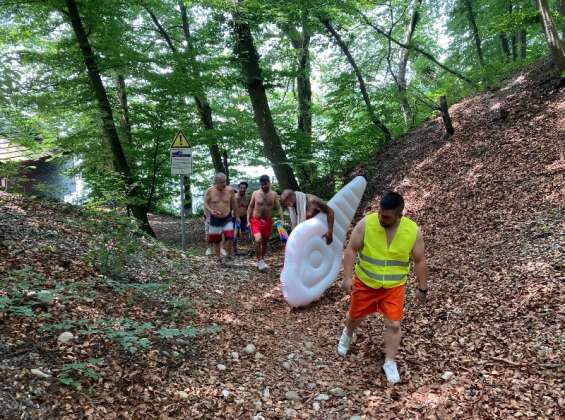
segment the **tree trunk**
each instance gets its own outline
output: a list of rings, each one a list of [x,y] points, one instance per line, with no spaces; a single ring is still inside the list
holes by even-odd
[[[122,134],[121,141],[124,147],[124,151],[126,154],[126,160],[127,158],[128,151],[133,145],[133,140],[128,107],[126,86],[124,77],[122,74],[118,74],[115,80],[117,92],[117,99],[120,106],[120,129]]]
[[[397,77],[401,109],[405,123],[409,129],[413,124],[413,118],[411,109],[407,99],[407,86],[406,75],[410,49],[406,48],[401,48],[399,65],[398,78]],[[407,45],[411,45],[412,38],[419,20],[419,9],[423,0],[415,0],[413,9],[410,21],[407,24],[405,28],[405,34],[403,43]]]
[[[542,23],[547,42],[551,51],[555,63],[560,73],[565,72],[565,49],[558,36],[557,30],[549,9],[548,0],[538,0],[538,4]]]
[[[310,35],[306,23],[303,22],[301,33],[292,26],[285,27],[285,31],[290,40],[292,45],[298,56],[298,69],[296,79],[298,111],[298,121],[297,125],[300,136],[297,141],[297,154],[299,162],[296,166],[297,170],[297,174],[301,182],[301,186],[302,190],[308,189],[311,185],[316,175],[316,168],[312,162],[312,113],[311,108],[312,96],[312,92],[310,79],[311,69],[309,49],[310,41]]]
[[[185,215],[191,215],[193,214],[192,209],[192,201],[191,184],[191,180],[189,176],[184,176],[184,190],[185,188],[184,201],[183,206]]]
[[[187,52],[189,59],[189,65],[191,69],[193,77],[193,82],[196,83],[196,89],[194,94],[194,98],[202,124],[206,130],[214,130],[214,125],[212,115],[212,110],[201,82],[201,75],[195,57],[195,53],[189,27],[187,10],[184,1],[180,1],[179,5],[181,16],[183,31],[187,45]],[[215,171],[220,172],[227,173],[227,167],[223,166],[219,146],[215,140],[208,146],[212,159]]]
[[[144,201],[141,195],[139,187],[135,185],[133,178],[122,147],[114,122],[112,109],[108,99],[106,90],[102,82],[94,54],[83,26],[81,19],[75,0],[65,0],[68,10],[68,14],[84,60],[88,75],[96,97],[103,125],[103,130],[104,136],[110,147],[112,153],[114,170],[122,175],[128,187],[127,195],[130,208],[135,218],[140,221],[142,229],[152,236],[155,236],[147,217],[146,207],[140,203]]]
[[[188,25],[188,20],[186,8],[183,2],[179,3],[181,15],[183,30],[187,44],[187,52],[189,64],[189,68],[183,67],[183,71],[187,74],[191,86],[195,86],[191,94],[195,102],[200,119],[205,131],[214,130],[214,126],[211,107],[208,102],[203,88],[201,83],[200,74],[195,64],[192,42]],[[156,28],[167,44],[173,54],[179,54],[178,50],[174,44],[166,29],[161,24],[158,18],[152,10],[147,7],[145,7],[153,22]],[[215,172],[225,172],[222,162],[222,158],[216,141],[208,145]]]
[[[509,41],[506,33],[504,32],[498,33],[501,49],[505,58],[505,62],[507,60],[511,60],[512,57],[509,45]]]
[[[331,34],[347,59],[356,74],[361,92],[368,111],[369,117],[378,130],[382,131],[386,142],[391,140],[391,135],[389,130],[377,117],[375,113],[369,97],[363,77],[356,63],[347,46],[341,38],[339,34],[332,26],[329,20],[327,19],[320,18],[321,22]]]
[[[512,61],[515,62],[518,58],[518,46],[517,41],[518,43],[516,31],[510,34],[510,39],[511,53]],[[510,16],[513,12],[513,7],[512,0],[508,1],[507,2],[507,11]]]
[[[449,112],[446,97],[445,95],[440,97],[440,109],[444,123],[447,135],[450,136],[454,134],[454,130]]]
[[[152,208],[153,204],[153,199],[156,187],[156,183],[158,167],[158,161],[159,149],[161,140],[158,132],[154,140],[154,145],[152,161],[152,171],[150,188],[148,197],[146,205],[146,212],[150,212]],[[154,133],[156,131],[154,127],[152,127]]]
[[[226,181],[226,185],[230,185],[230,173],[229,168],[228,155],[226,150],[224,149],[222,152],[223,165],[225,169]]]
[[[558,0],[557,3],[558,10],[561,17],[565,20],[565,0]],[[561,29],[562,39],[565,40],[565,21],[562,25]]]
[[[525,60],[527,56],[527,31],[524,27],[518,31],[517,35],[519,40],[520,50],[520,58],[521,60]]]
[[[480,65],[484,67],[484,58],[483,54],[481,41],[478,29],[476,22],[476,18],[473,7],[472,0],[464,0],[464,3],[468,21],[469,23],[475,44]]]
[[[517,61],[518,57],[518,48],[517,37],[516,33],[513,33],[511,36],[511,47],[512,57],[512,61]]]
[[[262,77],[258,54],[254,44],[250,28],[247,23],[235,16],[234,23],[235,51],[241,66],[243,80],[249,94],[254,114],[254,118],[263,144],[265,155],[272,165],[276,176],[281,188],[298,190],[298,184],[287,158],[279,136],[275,128]]]

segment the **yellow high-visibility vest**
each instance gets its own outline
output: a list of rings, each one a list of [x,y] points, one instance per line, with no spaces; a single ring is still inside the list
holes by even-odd
[[[405,284],[411,268],[411,253],[417,238],[418,228],[417,224],[409,218],[402,217],[394,237],[390,245],[388,247],[386,230],[381,226],[377,212],[366,217],[363,249],[358,254],[358,262],[355,267],[355,272],[357,276],[363,283],[372,288],[392,288]]]

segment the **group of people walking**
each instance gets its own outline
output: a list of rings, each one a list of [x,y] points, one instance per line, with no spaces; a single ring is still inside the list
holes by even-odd
[[[340,356],[347,357],[354,338],[355,331],[366,317],[374,313],[382,313],[385,321],[384,343],[385,347],[385,360],[382,367],[389,383],[394,384],[401,380],[395,359],[400,343],[400,327],[404,312],[405,286],[413,263],[417,279],[416,304],[425,303],[428,290],[428,271],[424,251],[424,242],[421,230],[413,220],[403,215],[404,207],[403,197],[395,192],[389,192],[382,197],[378,212],[366,215],[355,226],[343,255],[343,273],[342,288],[352,296],[345,321],[345,325],[338,342],[337,351]],[[270,179],[266,174],[259,178],[260,188],[252,193],[248,201],[246,193],[248,184],[242,181],[237,192],[226,184],[226,176],[219,172],[214,179],[214,185],[206,191],[204,207],[209,224],[207,240],[214,248],[216,257],[221,261],[222,255],[221,241],[226,244],[225,250],[228,260],[233,254],[234,224],[240,234],[244,234],[249,227],[255,243],[256,265],[261,272],[269,268],[264,259],[273,226],[272,211],[276,211],[280,220],[284,224],[283,206],[288,208],[292,228],[307,219],[322,213],[326,214],[328,230],[324,236],[328,245],[333,241],[334,212],[324,201],[313,195],[291,190],[284,190],[280,195],[271,189]]]
[[[259,179],[260,188],[252,193],[250,197],[247,196],[248,183],[244,181],[240,182],[237,191],[231,187],[227,185],[225,173],[217,173],[214,178],[214,184],[207,190],[204,200],[204,207],[207,241],[209,245],[208,255],[214,253],[219,261],[231,259],[236,253],[238,240],[244,238],[249,230],[255,243],[256,266],[262,272],[269,268],[264,259],[267,251],[267,243],[271,235],[274,223],[272,214],[275,210],[282,225],[285,225],[283,206],[289,209],[291,227],[293,228],[301,222],[322,212],[327,214],[328,224],[328,231],[325,237],[329,245],[333,239],[333,224],[334,214],[324,201],[313,195],[287,189],[280,195],[271,188],[270,176],[262,175]]]

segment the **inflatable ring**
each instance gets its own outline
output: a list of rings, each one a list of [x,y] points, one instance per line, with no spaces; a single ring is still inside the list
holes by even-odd
[[[343,247],[348,227],[359,205],[367,183],[365,178],[358,176],[337,193],[328,203],[335,213],[333,242],[328,247],[323,236],[327,231],[327,222],[325,214],[321,214],[298,225],[290,234],[286,245],[284,265],[281,274],[281,282],[284,299],[292,306],[304,306],[318,299],[333,282],[336,278],[340,268]]]

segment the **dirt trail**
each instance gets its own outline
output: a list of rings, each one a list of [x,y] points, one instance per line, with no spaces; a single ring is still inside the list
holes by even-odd
[[[540,63],[508,81],[500,90],[470,98],[450,108],[457,132],[451,139],[444,139],[439,118],[395,141],[366,166],[351,175],[363,174],[370,181],[363,214],[375,209],[379,194],[391,186],[406,195],[408,213],[423,226],[428,246],[432,290],[427,307],[415,308],[409,292],[399,363],[403,382],[400,386],[388,387],[380,370],[382,362],[382,322],[377,318],[365,325],[350,358],[343,360],[336,355],[335,346],[349,298],[334,285],[320,301],[303,310],[290,310],[283,302],[277,280],[282,262],[280,253],[269,261],[273,268],[268,276],[249,271],[239,276],[236,290],[219,275],[215,281],[225,305],[210,315],[210,319],[230,326],[219,349],[216,344],[208,350],[216,357],[207,361],[210,376],[190,389],[210,396],[207,409],[239,417],[261,413],[268,418],[294,414],[306,418],[346,418],[353,415],[404,417],[502,417],[526,415],[553,417],[565,409],[564,394],[558,383],[564,372],[562,363],[565,313],[560,302],[564,292],[565,200],[564,162],[560,160],[559,144],[565,142],[565,96],[548,77],[547,63]],[[258,360],[245,355],[240,362],[230,361],[230,352],[239,350],[252,342],[265,357]],[[213,398],[219,388],[231,390],[239,405]],[[285,392],[296,389],[303,401],[286,402]],[[326,393],[332,398],[316,405],[315,396]],[[343,388],[345,397],[331,396],[330,389]],[[229,366],[225,372],[214,372],[218,362]],[[261,397],[267,387],[271,397]]]
[[[0,400],[14,413],[30,417],[153,418],[317,418],[321,419],[382,418],[499,418],[519,417],[558,418],[565,412],[563,349],[565,314],[563,309],[565,256],[565,162],[559,159],[559,145],[565,141],[565,94],[548,75],[546,63],[540,63],[507,82],[500,90],[472,97],[451,108],[457,135],[445,140],[438,119],[397,140],[354,173],[365,175],[370,183],[361,214],[376,209],[380,193],[391,186],[406,195],[408,212],[424,229],[431,272],[430,302],[419,308],[413,306],[413,282],[409,288],[401,349],[398,359],[402,383],[389,387],[382,373],[382,321],[376,316],[363,326],[348,358],[340,359],[335,350],[349,298],[336,284],[320,300],[304,309],[290,309],[282,299],[278,277],[282,264],[282,249],[274,249],[267,260],[271,267],[269,273],[257,273],[250,258],[238,257],[230,267],[221,266],[198,253],[188,258],[173,250],[159,251],[153,265],[140,267],[135,278],[160,278],[162,270],[177,267],[170,289],[152,302],[132,300],[132,294],[114,296],[93,269],[77,259],[83,253],[77,234],[86,237],[92,232],[70,228],[62,210],[0,194],[2,209],[19,228],[4,228],[0,252],[0,274],[29,265],[60,281],[88,274],[97,281],[98,298],[68,305],[75,318],[120,315],[170,326],[220,326],[222,331],[172,342],[152,337],[155,347],[127,356],[113,343],[83,333],[72,346],[55,346],[56,335],[46,335],[32,320],[0,321],[0,334],[7,339],[0,348],[11,357],[1,362]],[[92,356],[105,359],[92,393],[75,391],[29,374],[32,366],[59,366],[62,360],[82,360]],[[45,232],[73,243],[75,253],[49,248],[42,241],[52,238]],[[165,222],[154,224],[158,235],[174,237]],[[26,249],[14,254],[15,246],[32,242],[43,251]],[[17,353],[29,345],[35,346],[39,358]],[[184,303],[176,313],[166,308],[173,298]],[[62,304],[48,310],[56,319]],[[54,260],[63,268],[53,271]]]

